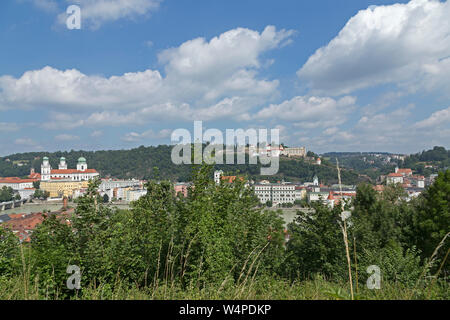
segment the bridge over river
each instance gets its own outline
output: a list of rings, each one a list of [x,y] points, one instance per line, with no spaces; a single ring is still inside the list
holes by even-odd
[[[0,211],[2,211],[15,208],[20,207],[27,202],[28,202],[28,199],[24,199],[20,200],[16,200],[5,202],[1,202],[0,205]]]

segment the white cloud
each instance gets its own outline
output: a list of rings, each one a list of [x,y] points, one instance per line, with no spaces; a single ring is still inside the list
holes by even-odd
[[[35,6],[46,11],[53,12],[57,10],[58,6],[56,1],[54,0],[19,0],[23,2],[24,1],[32,2]]]
[[[172,132],[172,130],[166,129],[161,130],[158,132],[154,132],[154,131],[150,129],[142,133],[131,132],[126,134],[122,139],[123,140],[127,142],[136,142],[141,141],[146,139],[151,140],[158,139],[162,139],[169,138]]]
[[[62,71],[47,66],[40,70],[27,71],[18,79],[8,76],[0,76],[0,87],[2,91],[0,95],[0,106],[7,108],[39,107],[45,105],[51,108],[69,108],[73,109],[86,108],[115,108],[126,102],[128,107],[135,107],[145,104],[144,99],[153,95],[159,88],[162,80],[159,72],[150,70],[134,73],[127,73],[122,76],[114,76],[107,78],[96,76],[88,76],[74,69]]]
[[[362,116],[353,127],[344,130],[337,128],[330,128],[318,135],[310,137],[307,142],[312,145],[317,146],[323,151],[379,151],[402,152],[416,152],[424,149],[428,149],[435,145],[441,145],[447,147],[450,140],[450,121],[446,117],[449,110],[445,109],[434,113],[427,119],[419,122],[414,122],[413,118],[414,114],[414,106],[410,105],[405,107],[396,109],[390,112]],[[437,120],[438,116],[443,117],[442,121]]]
[[[285,101],[280,104],[274,104],[259,111],[254,117],[254,119],[277,119],[295,123],[296,126],[304,128],[327,127],[333,125],[339,125],[346,122],[347,114],[355,108],[356,97],[346,96],[338,100],[328,97],[315,97],[297,96],[290,100]]]
[[[0,132],[9,132],[18,131],[19,129],[19,125],[17,123],[5,122],[0,122]]]
[[[166,72],[164,77],[156,70],[129,73],[119,76],[105,77],[85,74],[75,69],[60,70],[47,66],[42,69],[25,72],[21,77],[0,76],[0,109],[14,109],[18,108],[39,109],[45,108],[50,114],[50,121],[44,122],[43,126],[48,129],[71,128],[80,126],[96,124],[118,125],[160,119],[187,119],[208,120],[224,117],[239,117],[240,114],[277,96],[278,80],[259,79],[259,70],[263,62],[261,55],[269,50],[281,46],[293,32],[284,30],[278,31],[269,25],[261,32],[240,28],[229,31],[208,41],[202,38],[186,42],[179,47],[165,50],[158,56]],[[73,116],[74,112],[81,117]]]
[[[418,128],[433,128],[440,127],[443,125],[449,127],[450,127],[450,107],[448,107],[448,108],[434,112],[430,117],[416,123],[415,126]]]
[[[339,128],[337,127],[329,127],[331,128],[327,128],[324,132],[324,135],[332,135],[336,134],[339,130]]]
[[[291,36],[293,31],[280,30],[278,32],[274,26],[267,26],[262,33],[252,30],[244,28],[237,28],[226,32],[217,37],[212,38],[209,42],[202,38],[193,39],[184,43],[180,47],[165,50],[159,56],[160,62],[165,63],[167,72],[176,76],[183,76],[204,78],[205,75],[218,79],[231,76],[238,70],[249,67],[259,68],[260,64],[259,55],[263,52],[276,48]]]
[[[20,145],[28,146],[32,146],[36,144],[32,139],[28,138],[18,138],[16,139],[15,140],[15,144]]]
[[[94,138],[97,138],[102,136],[103,134],[104,133],[100,130],[96,130],[92,132],[90,136]]]
[[[413,0],[406,4],[398,4],[383,6],[373,6],[361,11],[349,20],[345,26],[339,33],[328,45],[317,50],[298,72],[298,77],[307,82],[310,88],[318,92],[325,92],[335,94],[347,94],[358,89],[386,83],[393,83],[413,91],[423,88],[427,90],[441,90],[448,95],[450,79],[450,56],[450,3],[433,0]]]
[[[66,134],[60,134],[56,136],[55,135],[55,140],[60,141],[73,141],[81,139],[78,136]]]
[[[80,6],[81,10],[82,27],[87,26],[92,29],[97,29],[105,23],[123,19],[134,19],[141,16],[147,16],[149,13],[158,9],[162,0],[67,0],[67,4],[74,4]],[[64,12],[58,15],[58,22],[64,25],[68,15]]]

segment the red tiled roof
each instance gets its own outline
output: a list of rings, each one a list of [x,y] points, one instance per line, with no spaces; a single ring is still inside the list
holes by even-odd
[[[52,169],[51,172],[51,174],[75,174],[92,173],[96,173],[98,172],[94,169],[86,169],[85,171],[81,171],[74,169]]]
[[[24,216],[24,214],[19,213],[17,214],[9,214],[8,216],[12,219],[16,219],[23,218]]]
[[[399,173],[391,173],[387,176],[390,177],[403,177],[403,175]]]
[[[237,177],[235,176],[223,176],[222,175],[221,180],[224,180],[230,183],[234,182],[235,181]],[[243,181],[244,181],[244,178],[243,177],[239,177],[240,180]]]
[[[15,218],[4,223],[5,227],[9,227],[14,231],[27,230],[31,230],[35,229],[36,226],[42,222],[44,218],[43,219],[42,213],[38,213],[34,214],[31,214],[20,217]]]
[[[16,177],[8,177],[4,178],[0,178],[0,183],[31,183],[36,181],[36,179],[23,179]]]
[[[40,180],[41,178],[41,174],[39,173],[33,173],[28,176],[30,179],[36,179]]]

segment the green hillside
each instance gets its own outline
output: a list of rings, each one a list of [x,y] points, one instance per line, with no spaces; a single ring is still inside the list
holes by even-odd
[[[43,156],[49,157],[52,168],[57,168],[60,157],[65,157],[69,168],[76,167],[77,159],[82,156],[86,158],[90,168],[94,168],[99,171],[102,177],[127,178],[150,179],[158,179],[175,181],[191,181],[192,165],[174,165],[171,160],[171,146],[165,145],[145,147],[143,146],[130,150],[86,151],[53,152],[36,152],[16,154],[0,158],[0,176],[27,176],[32,168],[39,172]],[[337,183],[337,171],[334,164],[325,161],[321,167],[300,159],[293,159],[281,158],[279,172],[276,176],[264,177],[259,176],[261,165],[217,165],[215,169],[220,169],[225,172],[245,174],[254,179],[260,179],[265,178],[274,182],[282,180],[296,182],[312,181],[314,174],[318,176],[320,181],[324,183]],[[342,175],[343,184],[357,184],[360,180],[357,173],[350,170],[343,170]],[[19,160],[22,165],[17,165]]]

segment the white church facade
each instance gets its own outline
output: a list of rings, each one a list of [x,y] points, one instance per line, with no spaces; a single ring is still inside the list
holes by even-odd
[[[87,163],[85,158],[81,156],[78,160],[77,167],[76,169],[68,169],[65,157],[61,157],[59,162],[58,169],[52,169],[48,157],[44,157],[43,162],[41,166],[41,181],[63,180],[76,181],[81,181],[90,180],[100,175],[95,169],[88,169]]]

